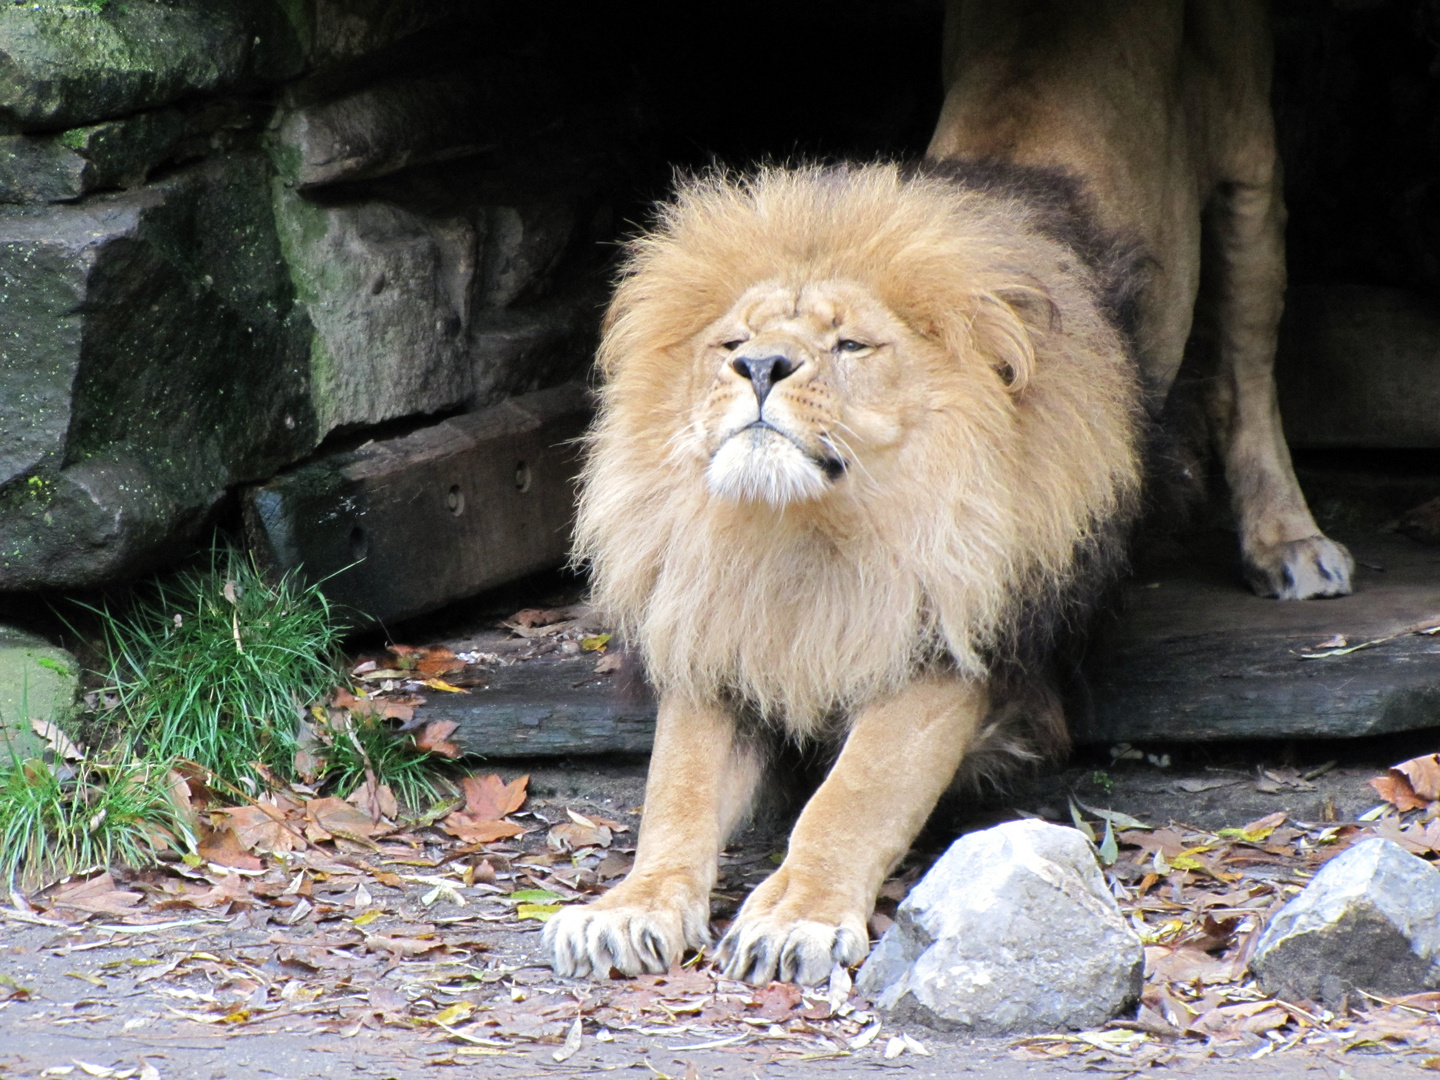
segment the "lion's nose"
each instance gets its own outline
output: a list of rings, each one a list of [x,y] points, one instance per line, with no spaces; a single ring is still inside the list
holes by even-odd
[[[763,404],[774,384],[794,373],[801,364],[783,355],[773,354],[759,357],[742,356],[734,358],[731,362],[731,367],[741,376],[751,381],[759,404]]]

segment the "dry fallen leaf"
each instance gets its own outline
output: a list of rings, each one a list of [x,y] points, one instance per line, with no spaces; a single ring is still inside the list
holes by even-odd
[[[227,822],[222,828],[201,828],[197,852],[204,862],[240,870],[257,871],[262,870],[263,864],[259,858],[247,852],[241,844],[234,831]]]
[[[312,841],[326,840],[336,836],[365,843],[370,842],[372,837],[387,830],[386,826],[375,821],[370,814],[340,798],[327,797],[307,801],[305,805],[305,835]]]
[[[1401,812],[1418,809],[1422,809],[1428,805],[1428,800],[1419,797],[1413,789],[1405,775],[1392,770],[1389,775],[1370,779],[1368,783],[1384,801],[1393,805]]]
[[[1429,754],[1408,760],[1392,767],[1392,773],[1399,773],[1407,779],[1411,788],[1416,795],[1428,801],[1440,799],[1440,754]]]
[[[529,777],[527,773],[506,785],[497,774],[484,777],[467,776],[460,781],[461,791],[465,799],[465,813],[478,819],[499,819],[520,809],[524,804]]]
[[[240,847],[247,851],[260,852],[287,852],[305,847],[305,840],[298,828],[286,822],[284,812],[276,806],[265,806],[257,803],[245,806],[220,808],[211,812],[211,824],[218,828],[226,818]]]
[[[532,629],[567,621],[573,616],[566,610],[529,608],[518,611],[505,621],[504,625]]]
[[[450,735],[460,726],[455,721],[433,720],[423,725],[415,734],[414,741],[417,749],[452,759],[462,756],[462,752],[458,745],[448,740]]]
[[[58,727],[52,723],[41,719],[30,719],[31,730],[46,742],[57,757],[69,761],[84,760],[85,753]]]
[[[49,901],[52,907],[73,909],[98,914],[128,914],[145,897],[140,893],[119,889],[108,871],[87,880],[69,883],[60,887],[50,894]]]
[[[424,702],[419,698],[411,698],[404,702],[383,698],[359,697],[343,689],[337,689],[331,701],[333,707],[346,709],[354,716],[376,715],[387,718],[399,720],[406,723],[413,719],[415,705]]]

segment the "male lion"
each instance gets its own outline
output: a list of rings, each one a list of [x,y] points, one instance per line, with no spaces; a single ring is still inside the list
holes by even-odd
[[[579,504],[578,550],[591,560],[595,598],[642,654],[661,703],[635,867],[625,881],[590,905],[558,912],[544,934],[559,973],[664,971],[686,947],[705,944],[718,852],[756,793],[766,732],[844,746],[796,824],[784,864],[747,901],[720,948],[728,973],[762,982],[776,975],[811,984],[867,952],[866,924],[878,887],[963,765],[984,770],[988,756],[1027,752],[1016,740],[1031,731],[1045,750],[1064,738],[1056,706],[1024,677],[1041,675],[1051,639],[1112,573],[1139,487],[1140,394],[1131,356],[1111,311],[1121,255],[1073,214],[1073,190],[1056,177],[993,166],[908,175],[892,164],[850,169],[765,170],[744,181],[715,176],[684,185],[655,232],[637,242],[608,316],[598,362],[607,377]]]
[[[1319,535],[1298,491],[1278,427],[1270,369],[1283,277],[1263,13],[1258,2],[1129,0],[1017,5],[1000,1],[954,7],[947,17],[950,89],[928,167],[766,169],[740,180],[721,174],[683,184],[652,233],[635,242],[607,319],[598,363],[607,380],[585,472],[576,550],[592,563],[595,597],[642,656],[661,703],[635,866],[625,881],[591,904],[558,912],[544,932],[556,971],[573,976],[660,971],[709,938],[709,899],[721,846],[749,808],[761,779],[765,740],[779,737],[836,749],[832,768],[798,818],[783,865],[748,898],[718,949],[729,976],[813,983],[864,957],[874,896],[948,785],[1064,746],[1063,720],[1046,676],[1054,649],[1116,572],[1138,500],[1145,404],[1156,409],[1180,362],[1198,286],[1201,207],[1213,211],[1220,375],[1213,401],[1250,576],[1262,592],[1298,597],[1348,591],[1349,554]]]

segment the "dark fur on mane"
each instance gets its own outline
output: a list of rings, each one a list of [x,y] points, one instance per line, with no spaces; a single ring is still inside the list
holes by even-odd
[[[1151,260],[1137,240],[1105,231],[1098,222],[1092,201],[1079,178],[1061,169],[1022,165],[995,158],[925,160],[908,165],[906,175],[939,178],[984,195],[1015,200],[1031,210],[1033,225],[1042,235],[1071,249],[1094,277],[1097,302],[1133,351],[1138,316],[1138,300]]]
[[[1112,607],[1129,566],[1128,550],[1143,503],[1138,499],[1076,540],[1072,571],[1059,586],[1037,591],[1018,604],[1001,638],[988,653],[995,705],[956,782],[961,786],[996,786],[1019,769],[1057,759],[1068,749],[1069,737],[1060,700],[1066,685],[1074,681],[1089,627],[1097,616]],[[1079,179],[1061,170],[1021,165],[993,158],[924,162],[909,166],[908,175],[939,178],[988,197],[1012,200],[1026,206],[1033,229],[1071,250],[1090,275],[1096,304],[1118,331],[1133,362],[1139,298],[1150,260],[1137,240],[1107,232],[1098,224],[1092,202]],[[1137,415],[1142,453],[1156,438],[1156,426]]]

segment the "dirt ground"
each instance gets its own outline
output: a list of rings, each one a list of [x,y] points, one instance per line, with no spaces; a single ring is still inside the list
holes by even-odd
[[[543,864],[545,825],[570,821],[568,811],[615,824],[608,856],[624,863],[643,789],[643,760],[507,763],[502,780],[529,771],[529,799],[515,821],[536,828],[526,837],[445,862],[444,843],[422,838],[371,846],[315,844],[242,881],[196,873],[186,894],[156,875],[106,883],[113,893],[72,896],[73,907],[42,897],[0,911],[0,1060],[0,1079],[60,1076],[239,1078],[514,1076],[592,1076],[610,1072],[649,1077],[869,1076],[892,1070],[914,1077],[1012,1078],[1096,1071],[1121,1075],[1374,1078],[1432,1075],[1440,1046],[1433,1005],[1408,1010],[1413,1025],[1375,1024],[1377,1002],[1356,1002],[1355,1017],[1261,1033],[1223,1030],[1210,1037],[1119,1029],[1038,1039],[979,1039],[887,1024],[854,998],[845,1018],[823,1003],[775,988],[756,992],[698,970],[598,986],[553,978],[539,953],[539,922],[518,920],[504,893],[516,884],[541,884],[574,897],[560,882],[582,883],[569,859]],[[1361,743],[1146,748],[1156,761],[1092,749],[1015,800],[983,809],[957,826],[966,829],[1020,812],[1067,819],[1069,799],[1160,825],[1172,820],[1208,833],[1282,813],[1299,829],[1342,829],[1378,803],[1368,780],[1393,762],[1434,749],[1435,733]],[[719,919],[770,866],[784,839],[772,824],[753,829],[730,850],[716,905]],[[1178,872],[1150,894],[1179,911],[1205,883]],[[1303,882],[1305,866],[1292,861],[1253,866],[1237,860],[1239,884],[1260,883],[1277,871]],[[479,854],[501,869],[495,885],[463,872]],[[1146,864],[1127,847],[1112,872],[1133,881]],[[917,853],[912,876],[941,843],[939,830]],[[217,906],[204,898],[221,886],[232,890],[231,901]],[[309,883],[287,896],[267,880]],[[583,1016],[579,1046],[566,1046],[576,1016]],[[396,880],[406,862],[429,864],[408,879]],[[432,891],[447,871],[451,890]],[[859,1038],[879,1018],[879,1032]]]

